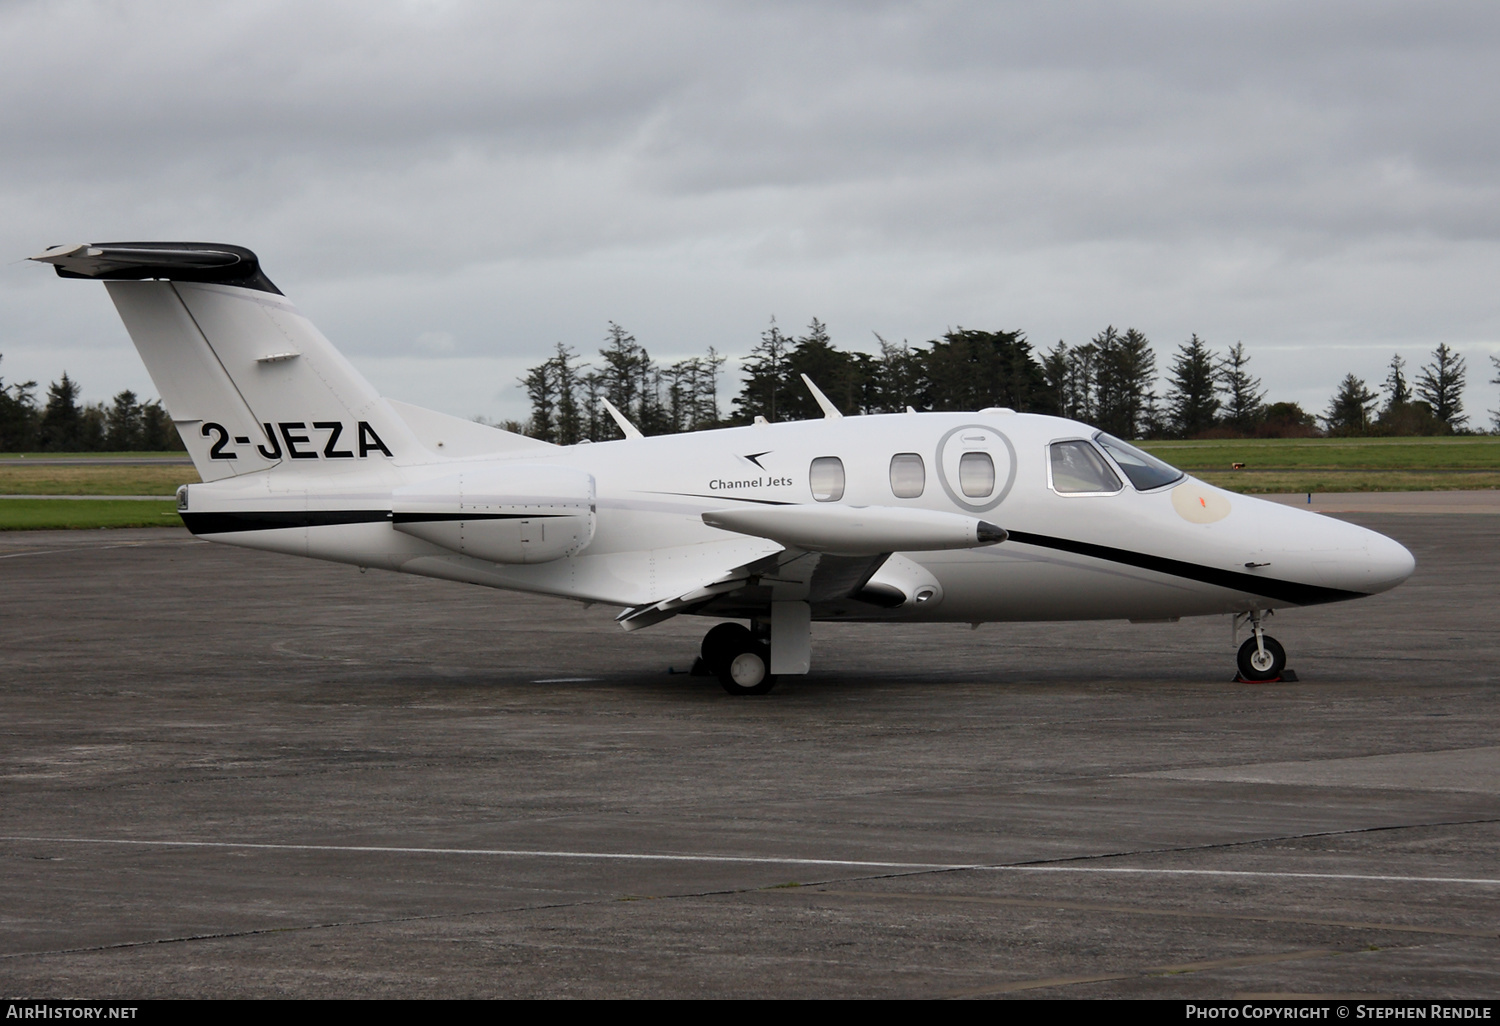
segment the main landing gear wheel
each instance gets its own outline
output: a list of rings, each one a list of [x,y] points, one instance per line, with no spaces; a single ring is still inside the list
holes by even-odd
[[[1237,660],[1239,672],[1242,679],[1248,681],[1272,681],[1281,678],[1286,665],[1286,653],[1280,643],[1268,635],[1261,635],[1265,651],[1262,651],[1254,636],[1248,638],[1238,651]]]
[[[712,676],[720,677],[735,655],[752,644],[753,640],[751,632],[742,624],[731,622],[724,622],[716,625],[707,632],[702,641],[700,651],[704,666]]]
[[[767,646],[751,640],[732,656],[718,674],[721,685],[728,694],[737,696],[762,695],[771,691],[777,679],[770,672],[770,653]]]

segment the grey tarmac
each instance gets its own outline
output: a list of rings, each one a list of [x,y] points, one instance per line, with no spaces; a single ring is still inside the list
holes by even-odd
[[[813,674],[783,681],[769,697],[736,699],[687,672],[707,621],[683,617],[628,636],[610,622],[615,611],[233,549],[173,529],[0,534],[0,994],[13,997],[1157,997],[1330,996],[1492,998],[1500,993],[1500,648],[1495,637],[1500,517],[1364,511],[1340,515],[1397,538],[1417,555],[1417,574],[1398,590],[1362,601],[1280,613],[1270,624],[1301,678],[1296,684],[1234,685],[1228,617],[1153,624],[1105,623],[815,627]]]

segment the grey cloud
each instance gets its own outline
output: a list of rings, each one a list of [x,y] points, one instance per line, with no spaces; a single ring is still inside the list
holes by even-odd
[[[1496,65],[1500,9],[1483,3],[809,4],[96,4],[72,2],[0,5],[0,240],[18,257],[49,243],[111,237],[212,237],[256,246],[275,280],[328,311],[354,350],[450,360],[456,354],[540,352],[560,338],[588,348],[606,317],[660,317],[660,349],[687,352],[710,342],[742,352],[769,315],[843,317],[849,342],[876,330],[927,338],[949,323],[1005,323],[1045,340],[1132,319],[1165,346],[1192,330],[1251,345],[1496,343],[1497,304],[1484,282],[1500,269]],[[0,275],[0,325],[56,300],[34,267]],[[98,329],[59,316],[53,333]]]

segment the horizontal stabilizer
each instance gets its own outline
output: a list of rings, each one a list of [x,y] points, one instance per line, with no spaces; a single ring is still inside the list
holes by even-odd
[[[791,548],[844,555],[867,555],[891,552],[970,548],[1003,542],[1008,534],[998,526],[970,516],[931,510],[880,506],[859,507],[805,504],[711,511],[701,514],[705,524],[725,530],[769,539]]]
[[[122,242],[57,245],[29,259],[53,264],[59,277],[104,280],[134,280],[159,279],[223,284],[281,295],[260,269],[256,255],[248,248],[227,244],[192,242]]]

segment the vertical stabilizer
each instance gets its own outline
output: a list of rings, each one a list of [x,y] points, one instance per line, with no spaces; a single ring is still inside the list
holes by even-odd
[[[340,353],[264,276],[253,253],[241,247],[199,243],[109,243],[53,248],[33,259],[54,263],[60,276],[102,279],[204,481],[271,469],[336,475],[432,458],[404,422]]]

